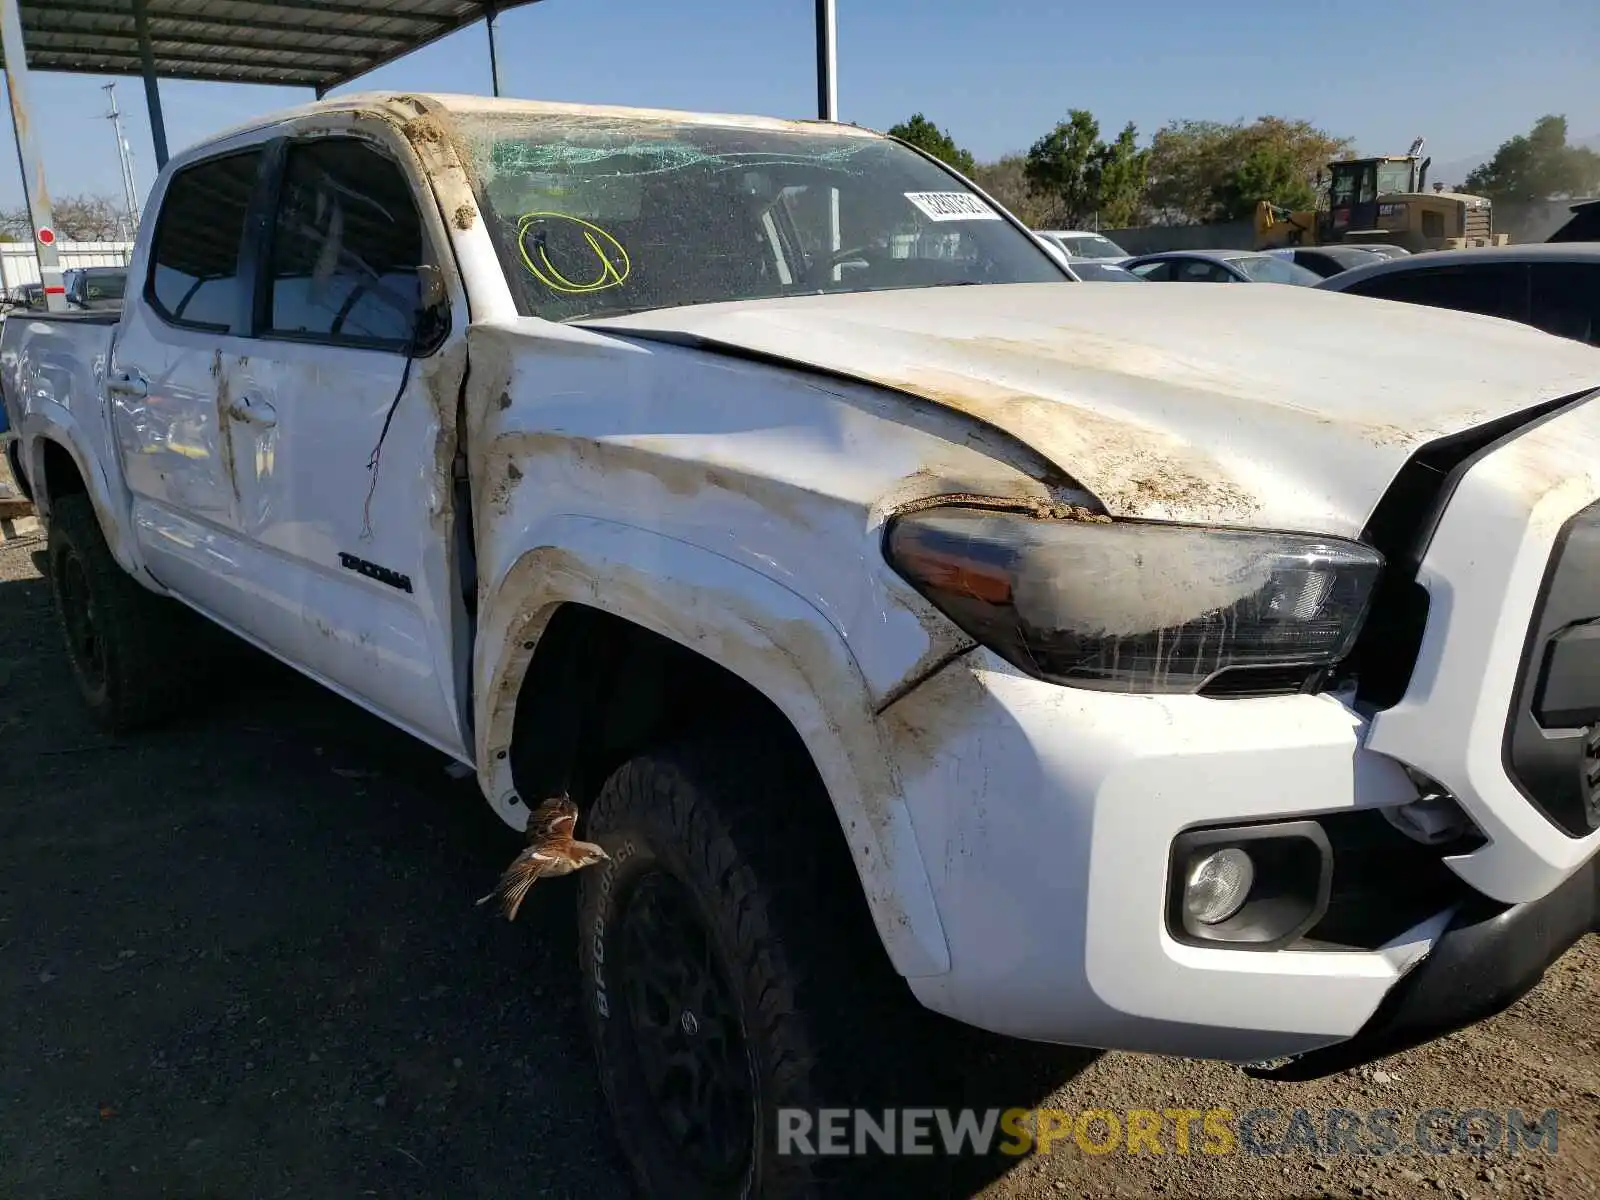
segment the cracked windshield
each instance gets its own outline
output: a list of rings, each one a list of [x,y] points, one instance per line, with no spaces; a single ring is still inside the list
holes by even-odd
[[[1061,273],[1041,246],[997,208],[940,166],[904,146],[860,133],[581,118],[515,119],[468,114],[462,118],[492,235],[522,312],[558,321],[668,307],[784,296],[976,284],[1060,281]]]

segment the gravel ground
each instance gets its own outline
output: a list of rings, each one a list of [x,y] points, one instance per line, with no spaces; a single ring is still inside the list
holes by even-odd
[[[192,717],[125,744],[95,734],[72,692],[40,569],[42,541],[19,537],[0,551],[0,1029],[0,1195],[18,1200],[66,1197],[610,1197],[630,1194],[597,1093],[577,1011],[571,880],[548,881],[514,926],[473,907],[518,845],[467,782],[448,778],[441,757],[265,658],[245,651],[220,692],[196,696]],[[1267,1084],[1217,1064],[949,1039],[964,1102],[1009,1107],[1200,1109],[1399,1109],[1402,1131],[1426,1108],[1561,1109],[1559,1154],[1330,1159],[1174,1154],[1085,1154],[1067,1137],[1050,1155],[962,1162],[894,1191],[910,1196],[1578,1196],[1594,1194],[1600,1148],[1600,1033],[1595,1029],[1597,953],[1593,937],[1567,954],[1537,991],[1498,1020],[1371,1068],[1311,1084]],[[942,1101],[908,1093],[907,1105]]]

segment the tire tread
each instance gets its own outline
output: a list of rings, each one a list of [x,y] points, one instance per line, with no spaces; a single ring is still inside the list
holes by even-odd
[[[794,753],[744,736],[696,740],[643,755],[623,764],[600,791],[587,818],[593,831],[643,826],[672,840],[692,872],[732,906],[728,921],[741,960],[735,965],[754,998],[747,1015],[752,1043],[769,1047],[767,1107],[863,1107],[873,1086],[863,1069],[870,1060],[874,1075],[891,1076],[889,1021],[906,1015],[909,994],[890,966],[866,909],[860,882],[836,831],[817,824],[837,818],[809,762],[796,762]],[[841,1194],[848,1158],[767,1158],[756,1194],[765,1199]],[[580,925],[598,903],[594,880],[585,880]],[[602,1071],[608,1101],[616,1108],[611,1079]]]
[[[53,500],[47,528],[47,550],[51,588],[58,622],[70,658],[73,654],[59,588],[59,564],[65,553],[75,553],[81,560],[100,635],[106,642],[106,687],[102,698],[84,697],[95,723],[109,734],[122,735],[153,726],[171,715],[192,678],[189,670],[196,619],[178,603],[149,591],[128,575],[110,551],[89,496],[75,492]]]

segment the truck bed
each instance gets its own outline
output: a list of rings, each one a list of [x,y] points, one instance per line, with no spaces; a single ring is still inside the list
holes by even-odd
[[[19,310],[0,323],[0,401],[4,404],[7,428],[20,434],[31,416],[46,406],[59,406],[69,411],[74,425],[83,430],[95,454],[109,453],[101,408],[102,396],[99,372],[107,361],[119,317],[118,312],[41,313]],[[54,423],[62,423],[57,411]]]
[[[4,319],[20,318],[30,321],[115,325],[120,318],[120,307],[113,309],[85,310],[77,309],[61,312],[54,312],[17,308],[3,314]]]

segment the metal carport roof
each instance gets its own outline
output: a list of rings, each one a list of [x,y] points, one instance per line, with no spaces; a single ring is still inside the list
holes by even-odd
[[[165,78],[307,87],[322,91],[336,87],[478,20],[536,0],[260,0],[18,0],[29,68],[37,70],[113,75],[145,73],[145,38],[156,75]]]
[[[486,21],[493,93],[501,94],[493,22],[497,14],[537,0],[0,0],[0,42],[30,210],[36,231],[49,223],[49,205],[27,118],[26,75],[31,70],[143,77],[157,165],[164,166],[168,155],[158,87],[159,78],[308,87],[318,96],[481,19]],[[818,116],[836,119],[834,0],[816,0]],[[40,239],[40,266],[50,307],[58,307],[59,271],[55,247]],[[26,60],[13,70],[12,55]]]

